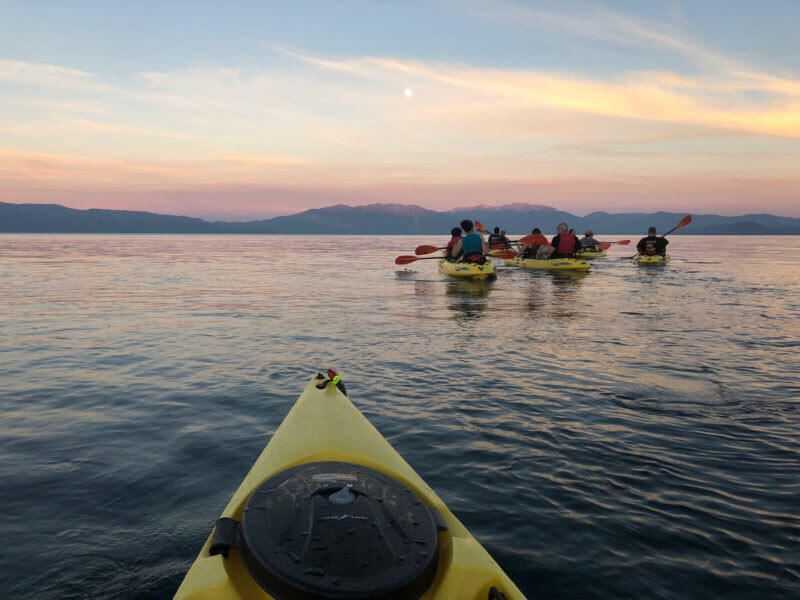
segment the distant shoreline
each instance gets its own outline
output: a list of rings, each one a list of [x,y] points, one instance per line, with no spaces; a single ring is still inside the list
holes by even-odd
[[[475,206],[440,212],[414,205],[378,204],[351,206],[341,204],[268,219],[243,222],[209,221],[194,217],[167,215],[138,211],[96,209],[78,210],[55,204],[17,204],[0,202],[0,233],[41,234],[70,234],[275,235],[446,235],[466,216],[491,229],[497,227],[522,236],[536,226],[546,233],[555,231],[557,224],[564,222],[581,234],[590,229],[595,232],[612,231],[619,235],[644,235],[650,225],[662,232],[672,229],[686,214],[670,212],[642,213],[610,213],[599,211],[583,216],[574,215],[548,206],[516,203],[502,206]],[[709,214],[693,214],[692,225],[673,235],[800,235],[800,218],[763,214],[751,214],[732,217]]]

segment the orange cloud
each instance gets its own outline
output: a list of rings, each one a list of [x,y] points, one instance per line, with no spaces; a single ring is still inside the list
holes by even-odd
[[[498,109],[497,114],[507,114],[510,109],[521,115],[542,108],[655,122],[664,122],[740,131],[760,135],[800,138],[800,82],[778,78],[756,77],[742,72],[724,79],[685,76],[667,71],[640,71],[623,74],[609,80],[602,80],[566,74],[541,71],[479,68],[456,64],[429,63],[388,58],[366,58],[343,61],[323,60],[294,50],[291,55],[310,64],[327,69],[347,70],[365,77],[385,79],[392,74],[462,90],[462,103],[454,101],[450,107],[457,111],[461,107],[488,104],[493,98],[505,101]],[[778,95],[767,106],[754,106],[744,97],[719,97],[719,91],[747,91],[758,90]],[[463,91],[474,96],[463,97]]]

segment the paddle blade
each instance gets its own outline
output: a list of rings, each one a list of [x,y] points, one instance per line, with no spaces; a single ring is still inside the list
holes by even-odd
[[[631,240],[627,239],[629,240],[624,240],[616,241],[615,243],[619,245],[629,245],[631,242]]]
[[[430,254],[444,248],[440,248],[430,245],[419,245],[415,250],[415,254],[419,256],[423,255]]]
[[[401,255],[403,256],[398,256],[395,260],[395,264],[402,265],[411,263],[419,260],[417,256],[405,255]]]
[[[478,221],[475,221],[475,228],[480,232],[484,233],[486,232],[486,228]]]
[[[609,249],[611,245],[611,243],[599,243],[597,246],[600,250],[604,251]]]
[[[687,215],[677,224],[676,228],[681,228],[691,223],[692,221],[692,217],[691,215]]]
[[[506,260],[514,258],[517,256],[516,252],[508,250],[509,251],[505,251],[497,252],[492,255],[495,258],[504,259]]]

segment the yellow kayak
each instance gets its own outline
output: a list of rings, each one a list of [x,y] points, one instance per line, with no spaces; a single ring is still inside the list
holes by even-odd
[[[655,255],[651,256],[638,254],[633,258],[634,262],[640,265],[649,266],[662,266],[670,263],[670,255]]]
[[[313,377],[232,497],[174,597],[179,600],[281,600],[299,598],[329,599],[438,600],[525,600],[522,593],[443,502],[349,400],[340,378],[331,371]]]
[[[442,273],[452,277],[474,279],[481,280],[489,278],[496,278],[495,264],[488,260],[483,264],[451,262],[444,259],[439,259],[439,269]]]
[[[590,264],[583,260],[569,258],[547,259],[542,260],[536,259],[515,258],[504,261],[507,265],[531,269],[563,270],[574,271],[586,271],[590,269]]]
[[[489,255],[492,256],[497,256],[497,255],[502,253],[507,252],[511,249],[510,248],[506,248],[504,249],[493,249],[489,250]]]
[[[607,255],[605,251],[598,251],[582,250],[584,251],[579,251],[574,254],[577,258],[585,260],[606,257]]]

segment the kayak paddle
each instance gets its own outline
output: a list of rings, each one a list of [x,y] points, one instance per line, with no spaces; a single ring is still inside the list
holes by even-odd
[[[435,259],[437,260],[442,258],[441,256],[429,257],[423,257],[408,255],[398,256],[395,260],[395,264],[401,265],[408,264],[414,262],[418,260],[431,260]]]
[[[420,256],[430,254],[436,251],[446,249],[446,247],[438,247],[431,245],[420,245],[415,250],[415,255]],[[533,233],[531,235],[524,237],[519,240],[509,240],[508,244],[533,244],[536,240]],[[493,244],[488,247],[491,249],[505,249],[505,244]]]
[[[692,215],[686,215],[676,226],[664,234],[662,237],[664,237],[677,229],[684,227],[692,222]]]
[[[431,260],[436,259],[436,260],[444,258],[440,256],[430,257],[423,257],[408,255],[397,256],[394,263],[399,265],[408,264],[420,260]],[[510,259],[515,257],[516,253],[512,251],[498,252],[494,256],[495,258],[506,259]]]
[[[602,251],[606,251],[610,248],[612,244],[626,245],[630,244],[631,240],[619,240],[621,241],[599,242],[597,243],[596,248]],[[591,247],[587,247],[582,249],[582,251],[591,251]]]
[[[419,256],[422,255],[429,254],[438,250],[445,250],[447,247],[438,247],[430,245],[419,245],[415,250],[415,254]]]

